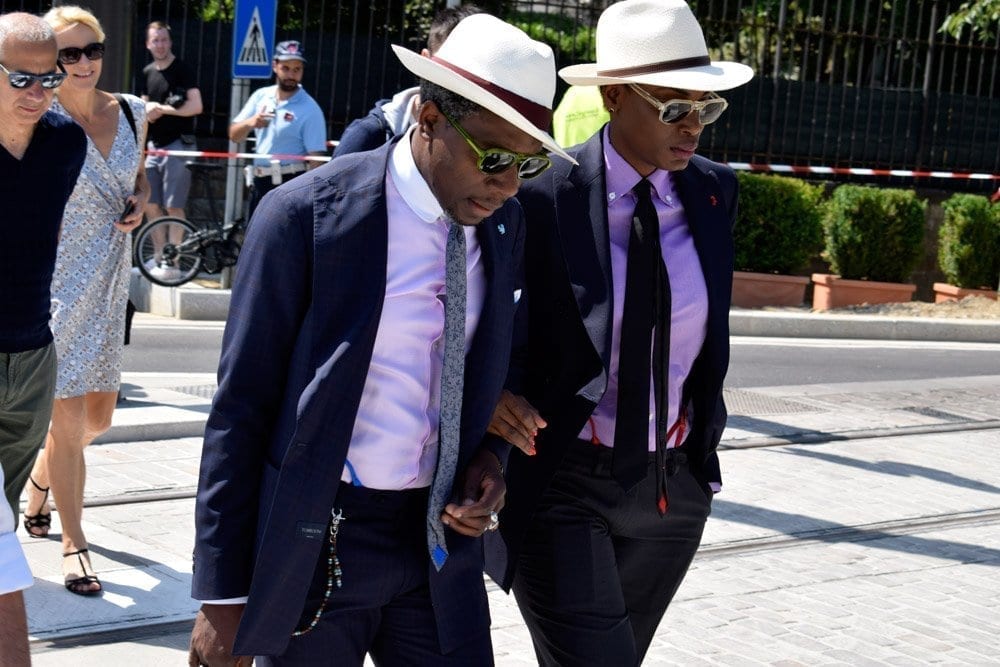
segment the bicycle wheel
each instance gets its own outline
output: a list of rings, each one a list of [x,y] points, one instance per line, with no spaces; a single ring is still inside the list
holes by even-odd
[[[137,234],[135,245],[135,260],[140,271],[147,279],[156,284],[169,287],[182,285],[197,276],[204,261],[201,237],[205,234],[188,221],[180,218],[167,216],[154,219],[143,226]]]

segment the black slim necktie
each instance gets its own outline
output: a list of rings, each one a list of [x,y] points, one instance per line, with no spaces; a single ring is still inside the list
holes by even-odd
[[[660,373],[656,373],[657,400],[656,419],[657,446],[665,435],[666,401],[666,368],[669,340],[664,341],[664,336],[669,336],[669,325],[656,327],[658,334],[656,344],[652,340],[654,325],[670,312],[669,286],[661,252],[658,218],[651,199],[649,182],[643,178],[633,189],[638,199],[633,217],[628,247],[625,295],[621,328],[618,376],[618,394],[612,472],[623,489],[628,490],[645,478],[649,459],[648,452],[649,400],[651,369],[651,348]]]

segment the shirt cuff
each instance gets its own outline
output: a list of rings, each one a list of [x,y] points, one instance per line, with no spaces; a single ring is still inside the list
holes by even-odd
[[[242,604],[248,603],[248,596],[247,596],[215,600],[195,600],[201,604],[212,605]]]
[[[709,482],[709,485],[713,493],[716,494],[720,493],[722,489],[722,484],[719,482]]]
[[[0,534],[0,594],[4,594],[25,589],[32,585],[33,577],[29,568],[19,541],[14,533]]]

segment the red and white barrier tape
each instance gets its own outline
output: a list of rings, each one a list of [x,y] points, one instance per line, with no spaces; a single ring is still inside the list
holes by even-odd
[[[326,162],[333,158],[326,156],[304,155],[290,154],[262,154],[242,152],[235,153],[215,151],[147,149],[145,154],[149,155],[181,157],[223,159],[237,158],[244,159],[258,159]]]
[[[762,172],[829,175],[835,174],[844,175],[891,177],[934,178],[980,180],[1000,180],[1000,174],[954,172],[946,171],[925,171],[894,169],[879,169],[817,166],[805,166],[735,162],[727,162],[728,166],[735,170]],[[327,156],[284,154],[262,154],[243,152],[234,153],[215,151],[147,149],[146,153],[150,155],[218,159],[258,159],[326,162],[333,158]]]
[[[728,162],[728,166],[736,170],[802,174],[815,174],[828,175],[833,174],[867,176],[926,178],[967,179],[974,180],[1000,180],[1000,174],[951,172],[947,171],[924,171],[889,169],[848,168],[817,166],[803,166],[772,164],[762,164],[735,162]]]

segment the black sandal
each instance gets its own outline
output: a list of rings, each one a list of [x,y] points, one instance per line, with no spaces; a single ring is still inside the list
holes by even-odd
[[[72,552],[64,553],[63,558],[76,555],[80,566],[80,570],[84,573],[84,576],[64,580],[65,586],[70,592],[84,596],[93,596],[102,593],[103,588],[96,574],[86,574],[87,570],[86,565],[82,558],[82,554],[88,553],[89,549],[85,548]],[[84,589],[83,586],[97,583],[101,587],[95,590]]]
[[[51,526],[51,512],[44,514],[41,511],[47,507],[50,488],[45,488],[41,487],[29,476],[30,483],[39,491],[44,493],[44,497],[38,513],[34,515],[29,515],[26,510],[24,517],[23,524],[28,535],[33,538],[48,538],[48,530]],[[32,532],[32,528],[44,528],[45,532],[41,534]]]

